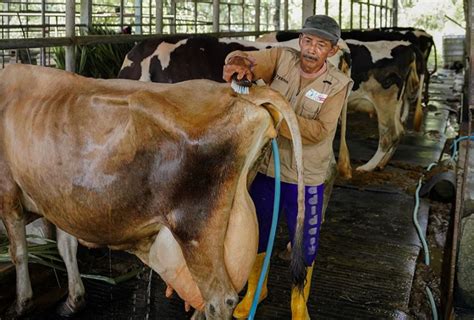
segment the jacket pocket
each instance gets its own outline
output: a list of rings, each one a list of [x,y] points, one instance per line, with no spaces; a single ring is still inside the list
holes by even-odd
[[[300,111],[298,114],[303,117],[309,119],[315,119],[318,115],[320,111],[321,107],[321,104],[306,97],[303,100],[302,106]]]

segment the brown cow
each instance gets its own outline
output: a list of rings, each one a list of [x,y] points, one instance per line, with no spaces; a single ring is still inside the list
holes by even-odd
[[[130,251],[151,267],[186,301],[198,309],[197,315],[212,319],[229,319],[238,300],[237,292],[244,286],[256,254],[257,236],[255,209],[247,191],[248,178],[253,176],[261,149],[276,135],[275,127],[284,119],[291,128],[299,171],[300,205],[297,234],[302,236],[303,194],[300,136],[293,110],[281,95],[268,88],[251,88],[249,95],[238,95],[226,84],[220,84],[207,80],[195,80],[172,85],[123,80],[104,80],[90,79],[54,69],[21,65],[9,66],[0,73],[0,212],[11,242],[10,252],[17,271],[17,301],[14,307],[19,315],[27,312],[33,295],[28,272],[28,261],[24,227],[29,213],[35,213],[46,218],[58,227],[58,247],[68,270],[69,296],[62,309],[64,313],[74,312],[83,305],[84,288],[80,279],[76,259],[77,238],[85,243]],[[296,285],[301,285],[305,275],[301,246],[302,238],[298,237],[292,265]]]

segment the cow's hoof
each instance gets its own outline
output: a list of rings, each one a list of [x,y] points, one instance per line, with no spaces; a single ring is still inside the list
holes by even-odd
[[[192,315],[191,320],[206,320],[206,317],[204,312],[203,311],[195,310],[194,314]]]
[[[4,315],[5,319],[17,319],[31,312],[33,308],[33,304],[32,299],[28,299],[21,302],[15,301],[10,307]]]
[[[83,296],[74,301],[70,301],[73,300],[69,298],[63,303],[57,307],[56,312],[59,315],[63,317],[69,317],[77,313],[83,309],[85,308],[86,302]]]
[[[361,172],[370,172],[374,170],[374,168],[370,166],[364,165],[358,167],[357,166],[356,171]]]

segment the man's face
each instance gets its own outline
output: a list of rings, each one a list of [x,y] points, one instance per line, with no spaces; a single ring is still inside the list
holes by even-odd
[[[299,43],[301,51],[301,67],[304,72],[309,73],[313,73],[319,71],[324,64],[327,58],[332,56],[337,52],[338,48],[337,46],[333,46],[331,42],[318,36],[310,34],[301,34],[299,38]]]

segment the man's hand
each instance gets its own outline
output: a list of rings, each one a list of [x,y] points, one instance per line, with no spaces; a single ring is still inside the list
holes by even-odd
[[[230,58],[226,65],[224,65],[223,72],[223,79],[227,82],[231,82],[233,74],[237,74],[237,80],[242,80],[240,79],[246,78],[250,81],[254,80],[253,79],[253,75],[252,71],[253,63],[248,59],[243,57],[237,56],[233,56],[235,57]]]

